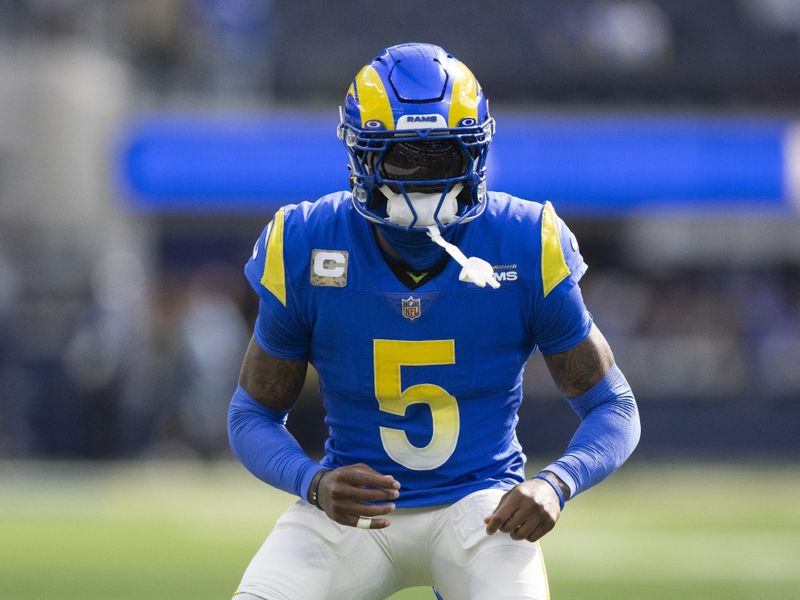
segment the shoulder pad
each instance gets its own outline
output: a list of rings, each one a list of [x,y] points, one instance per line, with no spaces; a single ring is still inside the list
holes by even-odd
[[[261,296],[266,298],[265,294],[271,294],[285,306],[287,302],[284,252],[285,206],[276,212],[273,218],[266,227],[255,244],[252,255],[245,265],[245,274],[252,287]]]
[[[580,279],[585,272],[587,267],[578,249],[577,241],[572,233],[557,215],[551,203],[547,201],[543,206],[540,223],[541,229],[541,278],[542,292],[545,297],[563,281],[569,277],[576,282]]]
[[[286,307],[286,288],[284,260],[284,230],[285,208],[281,208],[275,215],[272,221],[268,226],[265,236],[265,258],[263,271],[260,282],[269,291]]]

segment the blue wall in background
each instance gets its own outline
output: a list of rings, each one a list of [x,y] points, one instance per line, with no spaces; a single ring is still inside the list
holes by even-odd
[[[659,207],[788,210],[784,178],[784,137],[790,122],[772,119],[642,116],[638,117],[495,114],[499,128],[490,153],[490,187],[526,198],[557,201],[560,212],[620,214]],[[264,115],[159,115],[138,119],[125,129],[119,148],[119,177],[124,196],[134,209],[151,212],[270,212],[282,204],[314,198],[347,187],[346,154],[335,134],[336,114],[284,113]]]

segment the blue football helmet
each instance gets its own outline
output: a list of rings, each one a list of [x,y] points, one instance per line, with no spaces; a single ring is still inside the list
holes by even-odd
[[[353,203],[357,211],[370,221],[405,230],[424,230],[432,224],[444,228],[476,218],[484,211],[486,199],[486,158],[496,128],[481,87],[470,70],[461,62],[438,46],[420,43],[407,43],[386,48],[369,64],[361,69],[348,89],[337,132],[349,155]]]

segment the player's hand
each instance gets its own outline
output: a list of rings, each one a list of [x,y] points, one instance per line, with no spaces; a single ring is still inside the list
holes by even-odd
[[[356,527],[359,517],[371,517],[370,529],[384,528],[390,525],[390,521],[380,517],[394,510],[396,506],[391,501],[398,497],[400,485],[391,475],[383,475],[366,465],[361,463],[353,465],[340,467],[324,474],[320,481],[317,501],[329,518],[343,525]],[[377,502],[381,504],[364,504],[364,502]]]
[[[510,490],[503,496],[492,514],[486,517],[483,521],[487,524],[486,533],[491,535],[498,531],[509,533],[512,539],[535,542],[553,529],[560,515],[559,498],[549,484],[538,479],[532,479],[519,484]]]

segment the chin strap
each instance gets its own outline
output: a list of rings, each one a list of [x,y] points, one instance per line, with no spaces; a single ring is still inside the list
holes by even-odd
[[[444,249],[462,268],[459,276],[459,280],[465,282],[470,282],[480,287],[484,287],[488,284],[492,288],[496,289],[500,287],[500,283],[494,278],[492,266],[486,261],[475,256],[467,258],[459,248],[443,239],[437,226],[433,225],[427,228],[427,234],[432,241]]]

